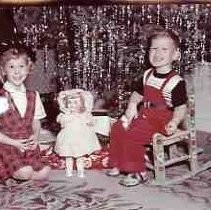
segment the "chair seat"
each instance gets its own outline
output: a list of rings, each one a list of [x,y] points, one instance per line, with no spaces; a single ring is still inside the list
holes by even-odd
[[[188,139],[190,135],[190,132],[187,130],[182,130],[178,129],[173,135],[166,136],[162,134],[158,133],[154,134],[153,137],[153,138],[157,138],[162,139],[164,145],[168,145],[173,144],[177,142],[182,141],[185,139]]]

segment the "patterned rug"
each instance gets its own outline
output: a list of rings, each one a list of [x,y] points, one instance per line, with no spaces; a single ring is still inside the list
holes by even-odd
[[[142,203],[127,201],[124,196],[117,193],[107,193],[106,188],[97,187],[89,186],[87,180],[78,180],[74,182],[69,182],[71,181],[64,179],[47,181],[43,182],[26,182],[18,184],[10,183],[9,186],[1,186],[0,193],[1,198],[0,201],[0,210],[26,210],[31,209],[38,210],[62,210],[66,209],[71,210],[79,209],[88,210],[103,210],[126,209],[132,209],[129,207],[133,207],[133,209],[143,209]]]
[[[130,188],[126,188],[118,184],[119,179],[107,177],[100,171],[87,171],[87,178],[83,179],[80,179],[76,177],[70,178],[65,178],[63,170],[53,170],[49,181],[37,182],[24,182],[19,184],[10,182],[10,184],[6,186],[1,185],[0,192],[0,209],[3,210],[77,210],[75,209],[84,210],[136,210],[140,209],[145,210],[198,210],[208,210],[211,206],[211,172],[207,171],[186,181],[181,184],[163,187],[156,186],[152,186],[148,184],[138,186]]]
[[[140,209],[145,210],[174,210],[178,209],[183,210],[207,210],[211,208],[211,169],[208,169],[200,173],[195,176],[177,184],[163,187],[146,184],[130,188],[126,188],[118,184],[119,178],[112,178],[105,175],[105,169],[98,169],[91,169],[86,171],[87,175],[85,179],[81,179],[75,176],[72,178],[65,177],[65,173],[63,169],[58,170],[54,169],[51,173],[48,181],[38,182],[33,182],[31,181],[19,183],[9,180],[7,185],[0,185],[0,210],[73,210],[77,209],[86,210],[136,210]],[[200,157],[200,163],[201,163],[211,160],[211,134],[203,132],[198,132],[197,134],[200,139],[197,143],[204,148],[204,153]],[[183,165],[170,170],[168,175],[173,176],[178,176],[188,169]]]

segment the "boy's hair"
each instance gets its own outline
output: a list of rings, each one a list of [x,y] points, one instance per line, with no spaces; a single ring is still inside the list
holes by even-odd
[[[169,38],[173,41],[176,48],[179,48],[180,44],[180,39],[178,33],[169,29],[164,29],[162,30],[157,30],[151,33],[151,34],[148,39],[148,47],[152,46],[151,45],[152,40],[157,39],[155,38],[160,38],[164,37]]]

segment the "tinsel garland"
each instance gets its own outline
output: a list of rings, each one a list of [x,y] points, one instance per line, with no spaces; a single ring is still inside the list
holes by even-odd
[[[211,61],[211,21],[210,4],[127,4],[121,5],[105,5],[101,6],[97,5],[83,6],[59,5],[59,9],[55,7],[18,7],[14,9],[15,13],[15,18],[18,23],[19,30],[23,32],[25,36],[25,42],[37,48],[52,48],[56,50],[58,61],[57,70],[55,73],[58,83],[58,90],[78,87],[94,91],[98,96],[102,96],[106,91],[112,91],[117,92],[120,114],[124,107],[124,103],[131,90],[131,82],[139,78],[148,65],[145,58],[147,38],[148,34],[153,30],[160,27],[172,29],[180,33],[181,41],[181,50],[182,54],[180,62],[175,64],[174,68],[182,74],[185,74],[192,71],[197,61]],[[47,69],[47,57],[45,61]]]

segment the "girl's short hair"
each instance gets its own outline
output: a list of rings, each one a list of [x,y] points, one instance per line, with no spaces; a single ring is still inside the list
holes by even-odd
[[[20,57],[23,57],[25,60],[27,64],[32,61],[36,61],[30,56],[29,52],[30,54],[30,52],[27,48],[23,47],[12,47],[14,48],[10,48],[2,53],[0,57],[0,66],[3,67],[4,67],[5,64],[12,59],[16,59]]]
[[[150,36],[148,38],[148,47],[152,46],[151,45],[152,40],[159,38],[163,38],[164,37],[169,38],[173,41],[176,48],[179,48],[180,44],[180,40],[179,35],[176,31],[173,31],[169,29],[161,29],[163,30],[159,29],[161,30],[156,30],[152,32]]]
[[[13,59],[16,59],[20,57],[24,57],[24,60],[25,58],[27,64],[29,63],[30,59],[27,55],[26,52],[25,52],[20,49],[12,48],[8,50],[3,53],[2,54],[0,58],[0,64],[3,68],[7,62]]]
[[[24,56],[29,57],[32,62],[35,62],[36,60],[36,54],[34,50],[33,50],[31,46],[28,46],[17,40],[11,40],[7,42],[1,42],[0,45],[0,62],[4,60],[7,60],[8,62],[8,59],[17,58],[20,56]]]

